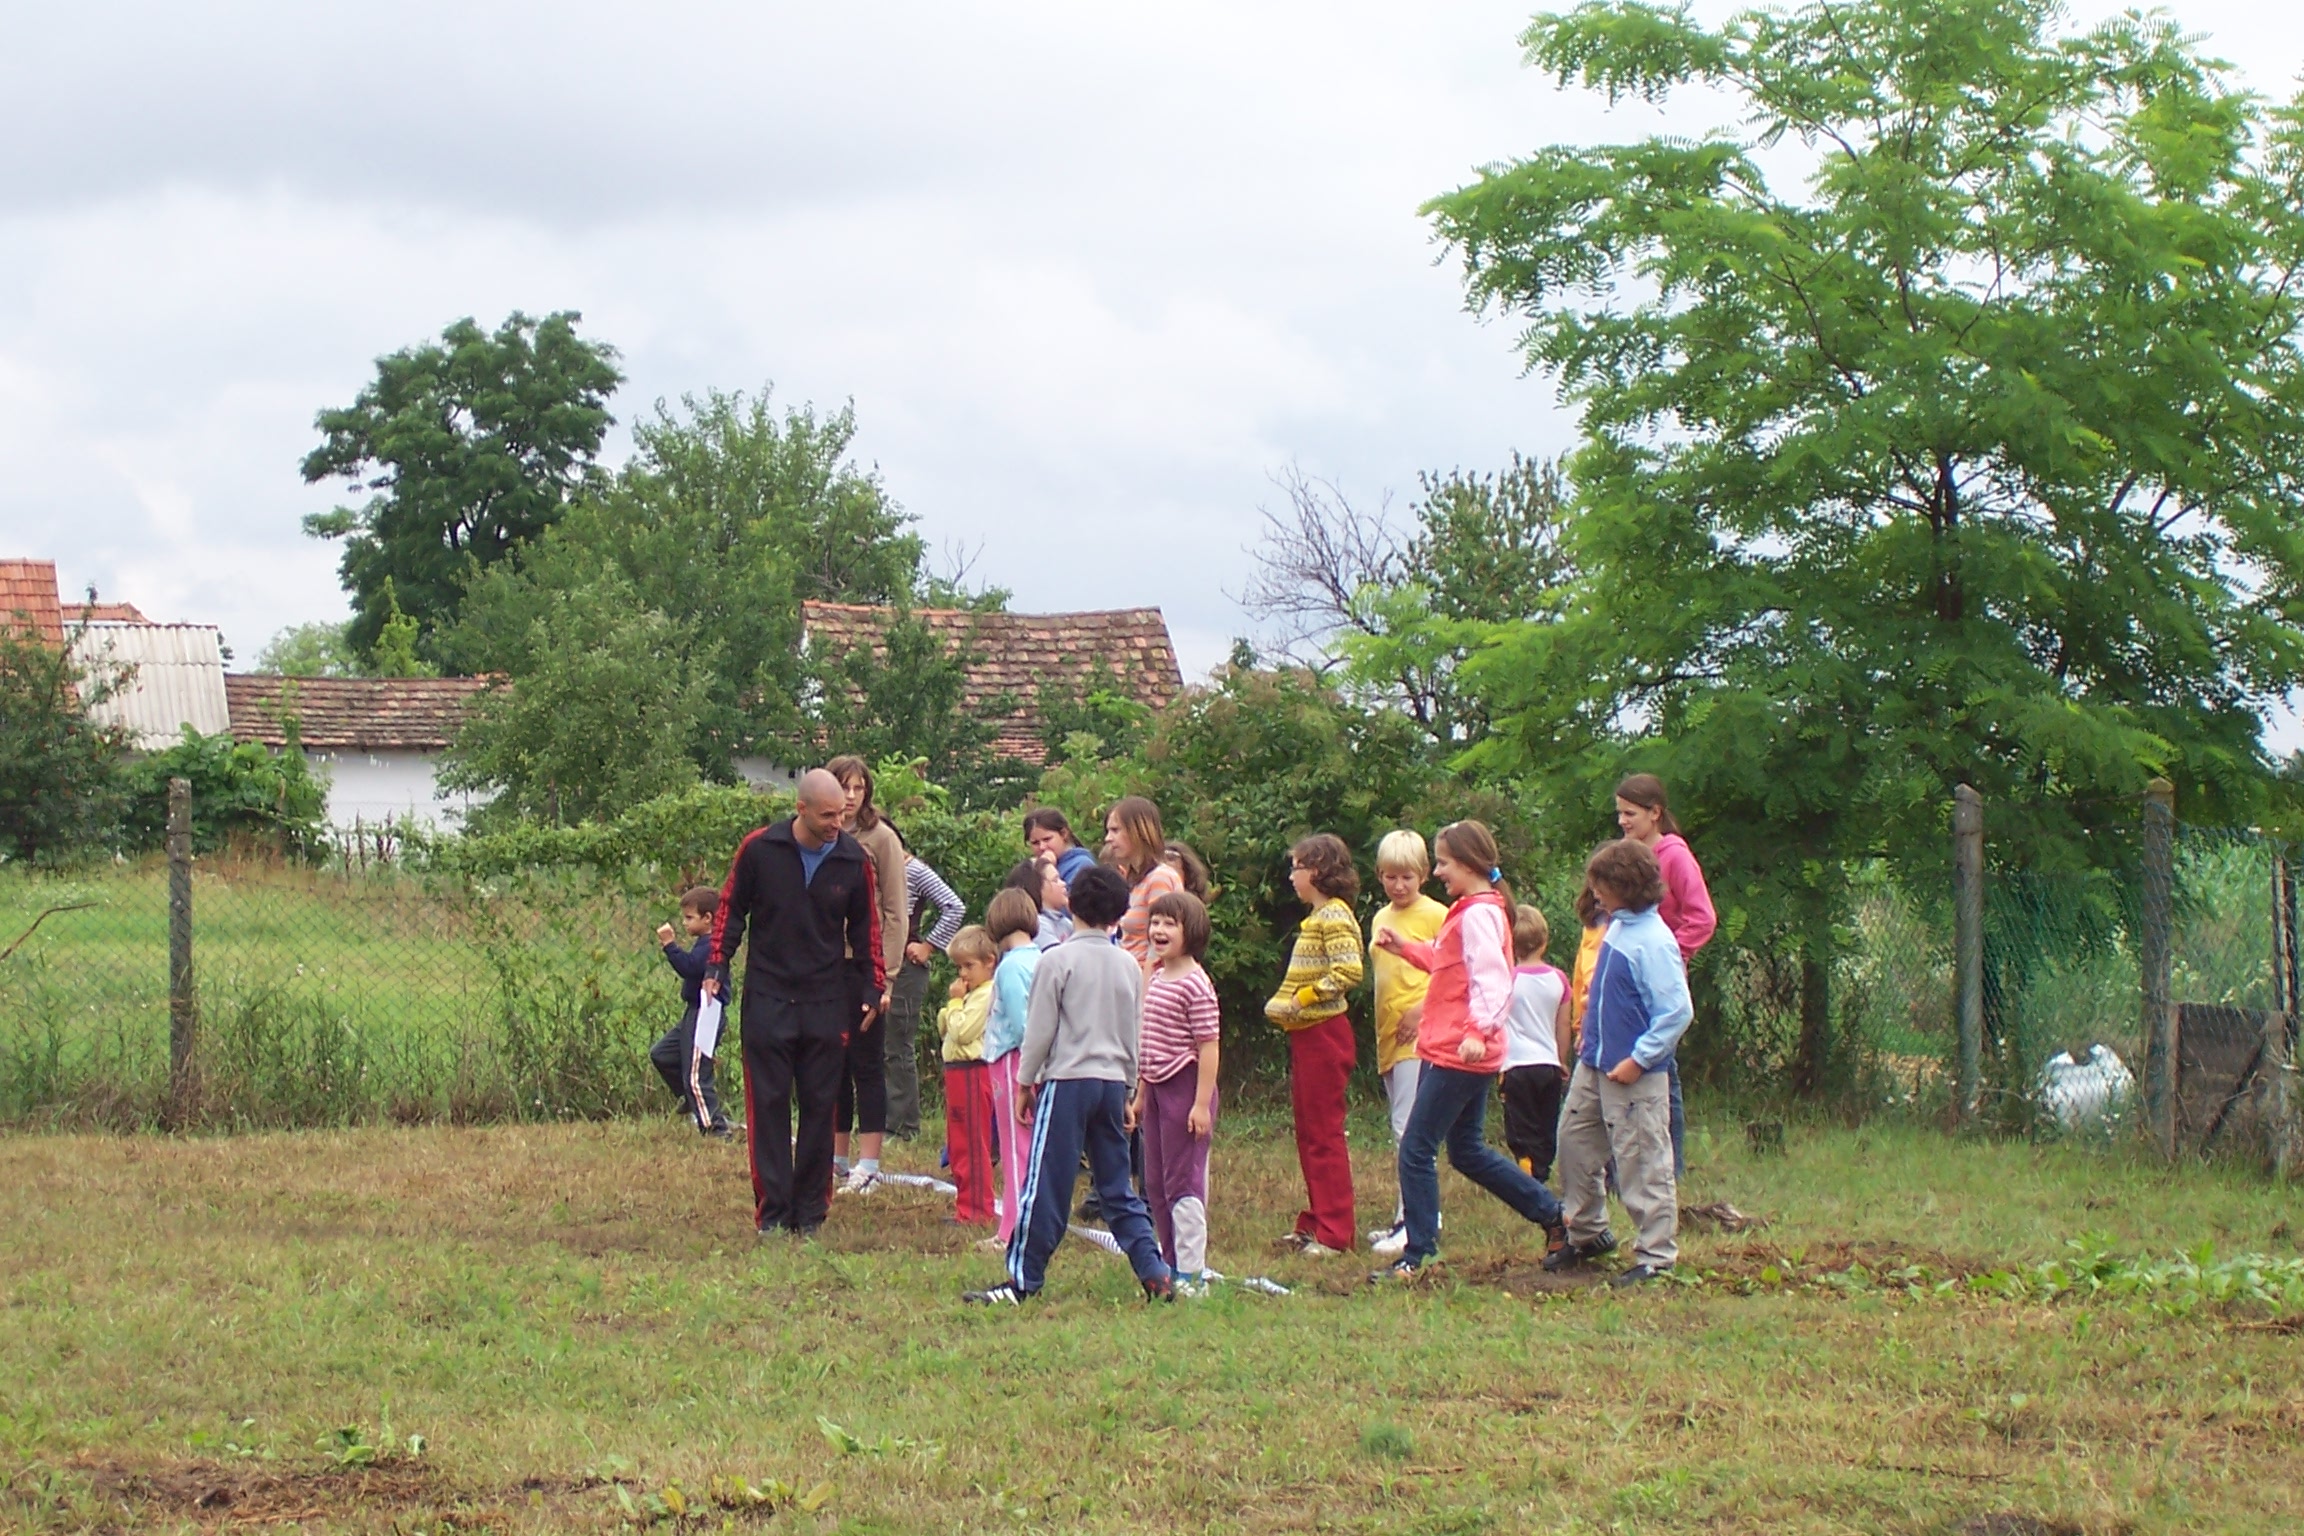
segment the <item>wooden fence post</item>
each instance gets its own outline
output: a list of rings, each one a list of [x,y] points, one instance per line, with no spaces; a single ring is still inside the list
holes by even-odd
[[[2283,1017],[2288,1060],[2296,1060],[2297,1024],[2299,1013],[2298,899],[2290,849],[2285,843],[2273,843],[2273,950],[2275,1007]]]
[[[1955,788],[1953,821],[1955,848],[1955,937],[1954,956],[1958,1049],[1957,1118],[1963,1126],[1972,1122],[1980,1105],[1983,1026],[1983,806],[1980,794],[1966,783]]]
[[[2176,1151],[2177,1071],[2176,1013],[2172,998],[2174,785],[2163,777],[2151,780],[2144,808],[2140,957],[2142,1024],[2146,1055],[2146,1121],[2163,1156],[2173,1159]]]
[[[198,1018],[193,966],[191,788],[188,779],[172,778],[169,782],[166,846],[168,870],[170,1043],[170,1128],[181,1130],[190,1126],[196,1117],[198,1086],[197,1032]]]

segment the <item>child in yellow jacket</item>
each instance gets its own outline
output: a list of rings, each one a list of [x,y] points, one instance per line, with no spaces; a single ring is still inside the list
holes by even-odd
[[[1311,911],[1302,922],[1282,985],[1266,1005],[1267,1016],[1289,1034],[1294,1129],[1309,1202],[1281,1243],[1311,1257],[1349,1252],[1355,1243],[1353,1190],[1344,1132],[1346,1089],[1357,1054],[1345,1000],[1363,978],[1364,962],[1357,920],[1350,904],[1360,885],[1350,850],[1335,835],[1322,833],[1302,839],[1292,850],[1292,886]]]
[[[997,1219],[992,1203],[993,1113],[987,1064],[983,1058],[983,1045],[993,997],[992,981],[999,953],[984,927],[970,924],[953,937],[946,951],[959,973],[939,1018],[945,1086],[948,1158],[956,1195],[955,1221],[967,1225],[993,1225]]]

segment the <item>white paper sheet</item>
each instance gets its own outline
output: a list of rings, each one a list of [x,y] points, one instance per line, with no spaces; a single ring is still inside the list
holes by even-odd
[[[716,1050],[723,1014],[722,1000],[715,996],[704,996],[700,1002],[694,1035],[696,1056],[716,1059]]]

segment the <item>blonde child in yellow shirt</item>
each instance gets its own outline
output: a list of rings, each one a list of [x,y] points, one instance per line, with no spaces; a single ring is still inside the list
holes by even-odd
[[[1430,976],[1376,945],[1377,935],[1391,930],[1410,942],[1429,943],[1436,938],[1449,909],[1425,893],[1430,874],[1429,850],[1420,833],[1401,828],[1386,835],[1377,846],[1376,867],[1388,904],[1374,912],[1369,922],[1369,952],[1374,981],[1374,1024],[1379,1073],[1385,1088],[1396,1145],[1405,1132],[1415,1099],[1420,1066],[1415,1048],[1416,1028]],[[1404,1252],[1407,1239],[1404,1213],[1397,1204],[1391,1225],[1368,1234],[1373,1253],[1392,1258]]]
[[[983,1048],[993,995],[992,981],[1000,953],[985,928],[970,924],[953,936],[946,952],[958,971],[948,1002],[939,1016],[945,1090],[948,1158],[956,1195],[955,1221],[965,1225],[993,1225],[993,1106]]]

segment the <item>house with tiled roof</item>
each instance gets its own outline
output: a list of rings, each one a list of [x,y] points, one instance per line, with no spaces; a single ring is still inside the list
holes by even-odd
[[[134,752],[158,751],[178,741],[187,726],[206,734],[219,734],[228,728],[220,630],[214,625],[152,623],[133,604],[61,599],[54,562],[44,560],[0,559],[0,623],[54,646],[70,645],[73,660],[83,676],[100,675],[118,680],[120,686],[102,693],[90,690],[89,716],[99,724],[123,729]]]
[[[1047,756],[1038,702],[1044,687],[1076,692],[1102,680],[1114,681],[1129,697],[1156,711],[1179,697],[1184,686],[1164,616],[1158,607],[1052,614],[1026,614],[955,609],[913,609],[909,613],[951,653],[968,656],[963,706],[973,713],[996,715],[995,752],[1037,765]],[[802,645],[844,655],[864,646],[884,656],[886,631],[898,612],[888,608],[807,600],[802,606]]]
[[[344,678],[227,674],[223,680],[234,739],[282,749],[294,738],[314,767],[324,770],[329,780],[327,820],[338,827],[385,825],[410,820],[429,826],[457,824],[472,806],[470,797],[437,795],[437,764],[462,724],[471,699],[488,686],[487,680],[470,678]]]

